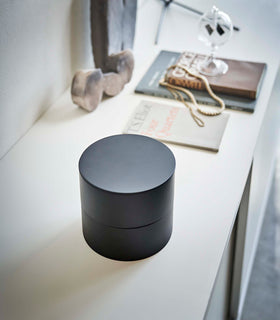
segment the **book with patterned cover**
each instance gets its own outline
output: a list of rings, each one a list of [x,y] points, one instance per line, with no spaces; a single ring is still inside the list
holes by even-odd
[[[217,76],[206,76],[212,89],[216,93],[221,93],[252,99],[256,99],[258,95],[262,81],[266,68],[266,63],[243,61],[223,58],[222,60],[226,62],[228,66],[228,70],[225,74]],[[205,84],[200,80],[190,75],[180,68],[176,67],[175,69],[171,69],[167,72],[165,80],[171,84],[198,90],[205,90]],[[197,70],[197,65],[204,61],[206,57],[205,55],[189,52],[183,52],[175,63],[181,65],[189,69]]]
[[[199,114],[199,117],[204,121],[205,125],[204,127],[199,127],[191,116],[189,111],[186,107],[181,107],[148,101],[141,101],[134,111],[124,130],[124,133],[145,135],[164,142],[168,142],[217,152],[219,149],[229,116],[227,113],[223,113],[217,116],[208,117]]]

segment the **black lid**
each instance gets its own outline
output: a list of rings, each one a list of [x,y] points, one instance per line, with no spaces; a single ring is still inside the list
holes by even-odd
[[[159,186],[166,182],[174,173],[175,167],[175,158],[169,148],[162,143],[146,136],[125,134],[107,137],[94,143],[87,148],[82,155],[79,162],[79,168],[81,176],[91,185],[100,189],[116,193],[136,193],[150,190]]]

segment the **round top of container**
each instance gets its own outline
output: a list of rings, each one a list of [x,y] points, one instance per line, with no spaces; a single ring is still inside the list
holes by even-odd
[[[169,148],[162,143],[154,139],[145,136],[129,134],[122,134],[105,138],[98,141],[89,146],[83,153],[79,162],[79,170],[81,175],[89,184],[106,191],[117,193],[135,193],[147,191],[157,187],[164,183],[174,174],[175,166],[175,159],[173,154]]]

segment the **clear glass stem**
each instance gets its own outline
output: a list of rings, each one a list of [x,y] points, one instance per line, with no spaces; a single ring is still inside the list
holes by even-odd
[[[211,63],[214,59],[215,54],[216,50],[217,49],[215,45],[211,45],[211,50],[210,54],[208,58],[208,63]]]

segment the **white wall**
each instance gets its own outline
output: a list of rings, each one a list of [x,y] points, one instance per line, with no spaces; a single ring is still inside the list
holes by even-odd
[[[89,23],[89,0],[0,0],[0,125],[0,159],[11,147],[31,126],[38,117],[51,105],[70,84],[73,74],[77,69],[93,65],[91,54]]]

